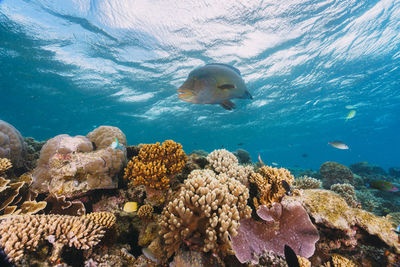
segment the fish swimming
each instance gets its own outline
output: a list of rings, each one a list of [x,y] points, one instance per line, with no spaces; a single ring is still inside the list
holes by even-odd
[[[119,143],[119,139],[115,138],[111,145],[109,146],[113,149],[116,149],[123,150],[124,146]]]
[[[374,181],[369,184],[367,184],[367,187],[378,189],[382,191],[391,192],[399,192],[399,188],[390,182],[382,180],[376,180],[378,181]]]
[[[290,246],[286,245],[284,247],[284,253],[286,262],[289,267],[300,267],[300,265],[297,257],[296,254]]]
[[[344,149],[349,149],[349,147],[344,143],[340,141],[335,141],[331,142],[328,142],[328,144],[336,148],[346,150]]]
[[[177,90],[179,99],[180,99],[186,102],[198,104],[220,104],[225,110],[231,110],[235,108],[235,104],[229,100],[234,98],[247,99],[253,99],[247,88],[239,70],[232,66],[226,64],[216,63],[212,63],[195,69],[189,73],[188,77],[182,86]]]
[[[348,114],[345,119],[346,119],[346,121],[355,117],[356,113],[356,110],[351,110]]]

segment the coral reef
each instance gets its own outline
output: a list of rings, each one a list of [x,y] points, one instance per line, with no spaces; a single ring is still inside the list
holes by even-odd
[[[126,151],[109,147],[111,146],[94,150],[91,140],[83,136],[77,136],[73,137],[65,135],[59,135],[47,141],[41,151],[37,166],[32,175],[34,179],[32,188],[39,193],[44,193],[48,192],[57,195],[63,195],[71,197],[80,195],[94,189],[112,188],[116,188],[118,180],[117,176],[126,160]],[[99,142],[98,147],[102,147],[106,142],[101,143],[98,135],[93,134],[97,129],[88,135],[94,138],[94,141]],[[124,134],[120,131],[116,131],[116,137]],[[105,136],[104,131],[100,131],[101,136]],[[105,139],[109,141],[110,135]]]
[[[295,180],[293,184],[296,189],[316,189],[321,188],[322,184],[323,183],[319,180],[308,176],[301,176]]]
[[[370,165],[368,162],[364,161],[362,162],[360,162],[352,164],[349,167],[353,173],[357,174],[361,176],[380,175],[387,175],[387,174],[384,170],[384,169],[378,166]]]
[[[330,262],[325,263],[323,266],[324,267],[357,267],[357,264],[356,264],[352,261],[340,255],[336,254],[334,254],[333,256],[332,254],[331,260],[333,264],[333,266],[332,265]]]
[[[392,222],[385,218],[376,216],[369,212],[356,208],[351,208],[342,197],[328,190],[316,189],[310,189],[302,191],[301,199],[310,216],[314,218],[315,222],[323,224],[328,227],[341,230],[349,235],[354,235],[354,229],[351,227],[356,225],[363,229],[371,235],[375,235],[390,247],[394,248],[399,254],[400,250],[400,244],[398,240],[397,234],[392,231],[394,226]]]
[[[356,194],[355,190],[353,186],[349,184],[335,184],[330,187],[330,190],[340,195],[346,202],[349,206],[354,208],[359,207],[359,203],[356,200]]]
[[[52,214],[67,215],[80,216],[85,214],[86,213],[86,209],[84,205],[81,201],[76,199],[74,200],[67,200],[65,196],[58,196],[50,194],[45,198],[46,203],[47,201],[47,206],[45,210],[46,214]]]
[[[287,169],[281,168],[275,168],[268,166],[262,166],[257,172],[252,174],[249,181],[257,185],[259,197],[253,199],[254,204],[257,210],[259,205],[265,205],[270,206],[274,202],[279,202],[286,193],[286,190],[282,184],[282,181],[286,181],[290,187],[294,181],[294,177]]]
[[[396,178],[400,178],[400,167],[392,167],[387,171],[389,171],[389,175],[390,175]]]
[[[170,187],[170,182],[172,177],[182,170],[186,162],[187,158],[180,144],[170,140],[166,140],[160,146],[160,143],[152,144],[146,144],[142,145],[138,156],[133,157],[129,162],[125,170],[124,178],[130,180],[133,184],[135,186],[143,184],[148,188],[159,190],[163,190]]]
[[[191,267],[195,266],[199,267],[203,266],[214,267],[219,267],[226,266],[222,263],[218,262],[217,258],[213,257],[208,257],[205,253],[201,252],[193,251],[187,251],[180,249],[179,249],[169,266],[172,267]]]
[[[353,184],[353,174],[349,168],[341,164],[334,162],[326,162],[320,166],[320,173],[322,177],[322,180],[324,188],[330,188],[331,185],[336,184],[341,184],[346,183]]]
[[[97,248],[97,247],[84,251],[84,255],[86,259],[84,267],[90,267],[94,266],[99,267],[107,267],[111,266],[114,267],[118,267],[137,266],[135,257],[130,253],[131,247],[128,245],[120,245],[116,246],[108,247]]]
[[[109,147],[112,144],[115,139],[118,139],[120,144],[126,147],[127,145],[126,137],[125,135],[119,128],[111,126],[101,126],[92,131],[92,132],[88,133],[86,137],[92,142],[95,144],[95,150],[102,149]]]
[[[0,174],[3,173],[9,169],[12,168],[12,164],[10,160],[7,158],[0,158]]]
[[[147,204],[146,205],[142,205],[138,210],[137,215],[143,220],[148,220],[152,218],[152,214],[154,210],[152,206]]]
[[[10,124],[0,119],[0,158],[6,158],[10,159],[14,166],[18,167],[22,167],[24,164],[24,158],[26,153],[26,149],[23,137],[22,136],[19,131]]]
[[[66,245],[80,249],[88,249],[99,243],[110,223],[115,222],[115,216],[112,220],[113,215],[104,213],[100,214],[93,213],[92,215],[82,216],[42,215],[18,215],[7,218],[0,222],[0,243],[7,255],[12,261],[17,262],[24,256],[24,250],[34,250],[42,240],[46,240],[53,244],[53,251],[50,259],[53,263],[59,258],[63,247]]]
[[[163,209],[160,221],[161,230],[160,234],[164,239],[169,257],[180,247],[183,241],[194,249],[196,248],[205,252],[212,251],[228,252],[230,246],[229,236],[236,236],[240,219],[249,218],[251,215],[251,209],[247,204],[247,200],[249,196],[248,189],[238,181],[229,177],[223,173],[216,175],[212,170],[194,170],[188,177],[180,191],[179,195]]]
[[[241,263],[248,262],[257,263],[257,255],[261,255],[262,251],[272,251],[280,256],[284,256],[284,245],[288,245],[299,255],[303,257],[309,257],[313,255],[315,248],[315,244],[319,238],[318,230],[312,223],[306,211],[303,207],[301,203],[292,197],[284,197],[281,203],[274,203],[274,206],[270,209],[266,206],[260,206],[257,213],[264,221],[259,221],[249,218],[240,220],[240,224],[237,236],[231,236],[232,247],[236,256]]]
[[[22,176],[17,181],[10,183],[10,180],[0,177],[0,217],[6,217],[11,215],[24,214],[33,214],[39,212],[45,208],[47,203],[45,201],[35,202],[36,195],[29,190],[29,187],[32,181],[33,180],[25,179],[28,177]]]
[[[239,163],[242,164],[251,164],[252,162],[252,160],[249,152],[243,149],[237,149],[233,154],[235,155],[238,160]]]

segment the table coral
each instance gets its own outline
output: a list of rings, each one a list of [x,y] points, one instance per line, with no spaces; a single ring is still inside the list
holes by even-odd
[[[321,165],[320,170],[320,175],[321,173],[324,188],[330,188],[331,185],[339,183],[340,184],[346,183],[353,184],[353,180],[354,180],[353,174],[349,168],[341,164],[334,162],[326,162]]]
[[[257,210],[259,205],[265,205],[270,206],[274,202],[279,202],[286,193],[286,190],[282,184],[282,181],[286,181],[291,187],[294,181],[294,176],[287,169],[281,168],[275,168],[268,166],[264,166],[259,169],[257,173],[252,174],[249,181],[257,185],[259,197],[252,199]]]
[[[212,170],[194,170],[188,177],[180,191],[178,196],[163,209],[160,221],[161,230],[160,234],[164,238],[168,255],[172,255],[180,246],[184,242],[194,249],[199,249],[205,252],[212,251],[217,251],[226,253],[230,248],[230,243],[229,236],[236,236],[240,219],[249,218],[251,215],[251,209],[247,204],[249,193],[247,188],[237,180],[233,179],[222,173],[217,176]]]
[[[51,261],[56,261],[60,256],[63,247],[66,245],[80,249],[88,249],[99,243],[105,232],[106,227],[102,224],[97,223],[104,221],[100,218],[105,217],[109,218],[113,216],[108,214],[96,214],[98,215],[86,216],[46,215],[18,215],[10,217],[0,222],[0,244],[9,258],[14,262],[18,262],[24,255],[24,250],[35,250],[41,240],[46,240],[53,244],[53,249]]]
[[[117,184],[117,176],[126,160],[126,151],[118,149],[114,149],[109,146],[107,147],[94,149],[92,143],[87,137],[81,136],[72,137],[64,134],[65,135],[59,135],[47,141],[41,151],[37,166],[33,172],[34,182],[32,186],[38,193],[50,193],[56,195],[63,195],[71,197],[80,195],[94,189],[116,188]]]
[[[24,157],[26,153],[26,149],[24,141],[22,136],[19,131],[10,124],[0,119],[0,158],[7,158],[11,160],[13,164],[17,167],[22,167],[24,164]]]
[[[397,234],[391,230],[394,228],[393,223],[386,218],[377,216],[367,211],[356,208],[349,207],[345,200],[337,194],[329,190],[315,189],[310,189],[302,191],[301,199],[310,216],[313,217],[316,223],[320,223],[330,228],[341,230],[346,233],[350,233],[354,232],[352,226],[357,225],[363,229],[371,235],[375,235],[389,246],[394,248],[399,254],[400,250],[400,245]]]
[[[133,157],[128,163],[127,167],[125,169],[125,173],[124,178],[130,180],[135,186],[144,184],[148,188],[159,190],[163,190],[170,187],[170,181],[173,175],[175,175],[181,171],[185,164],[187,159],[186,155],[182,148],[181,144],[175,142],[171,140],[166,140],[160,146],[160,143],[152,144],[146,144],[142,145],[138,156]]]

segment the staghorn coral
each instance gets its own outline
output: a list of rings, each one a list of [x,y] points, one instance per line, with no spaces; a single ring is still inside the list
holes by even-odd
[[[91,140],[90,141],[94,143],[96,147],[96,149],[101,149],[109,147],[113,142],[116,139],[118,139],[120,144],[126,147],[127,146],[127,142],[125,134],[118,128],[117,127],[109,126],[100,126],[91,132],[86,135],[86,137]]]
[[[59,135],[47,141],[41,151],[37,166],[32,175],[35,178],[32,186],[38,193],[44,193],[48,192],[57,196],[62,195],[69,197],[81,195],[90,190],[108,188],[115,188],[117,185],[117,176],[126,160],[126,151],[109,147],[93,150],[92,142],[87,138],[83,136],[77,136],[73,137],[65,135]]]
[[[306,176],[302,176],[297,179],[295,179],[294,184],[293,182],[295,188],[298,189],[316,189],[321,188],[322,182],[319,180],[312,177]]]
[[[216,251],[228,252],[230,245],[229,236],[236,236],[240,219],[249,218],[251,215],[251,209],[247,204],[247,200],[249,196],[248,189],[238,181],[223,174],[216,175],[212,170],[194,170],[188,177],[180,191],[178,196],[163,209],[160,220],[160,235],[164,238],[168,255],[172,255],[180,246],[183,241],[191,246],[202,250],[205,252],[218,250]]]
[[[18,215],[7,218],[0,222],[0,244],[9,258],[14,262],[18,262],[24,255],[24,250],[34,250],[38,245],[40,241],[46,240],[53,244],[53,249],[51,261],[56,261],[59,257],[64,246],[66,245],[80,249],[88,249],[99,243],[105,232],[105,227],[101,224],[97,224],[98,221],[103,222],[102,217],[110,218],[110,215],[102,214],[97,215],[87,216],[45,215]]]
[[[284,256],[284,245],[288,245],[294,250],[297,255],[304,257],[311,257],[315,250],[315,244],[319,239],[319,234],[317,229],[312,223],[306,211],[300,202],[293,197],[284,197],[280,203],[273,203],[273,207],[269,209],[267,206],[261,206],[256,212],[263,221],[257,221],[251,218],[240,220],[240,224],[237,236],[231,236],[232,247],[236,256],[241,263],[249,262],[256,264],[258,261],[257,255],[261,255],[263,251],[272,251],[280,256]]]
[[[10,160],[7,158],[0,158],[0,173],[2,173],[6,171],[11,168],[12,168],[12,164]]]
[[[249,181],[257,186],[258,190],[259,198],[252,199],[257,210],[259,205],[265,205],[270,206],[274,202],[279,202],[286,193],[286,191],[282,184],[283,179],[291,186],[294,181],[294,177],[287,169],[281,168],[275,168],[268,166],[264,166],[259,168],[258,172],[252,174]]]
[[[310,216],[313,217],[316,223],[320,223],[330,228],[338,229],[350,236],[355,235],[352,226],[356,225],[363,229],[371,235],[375,235],[390,247],[393,247],[399,254],[400,250],[400,245],[397,234],[392,231],[394,224],[386,218],[376,216],[369,212],[356,208],[351,208],[342,197],[328,190],[316,189],[309,189],[303,191],[300,198]]]
[[[341,164],[334,162],[326,162],[320,166],[320,175],[321,173],[324,188],[329,188],[331,185],[339,183],[341,184],[346,183],[353,184],[353,180],[354,180],[353,174],[349,168]]]
[[[23,167],[24,163],[24,157],[26,153],[26,147],[22,136],[19,131],[10,124],[0,119],[0,158],[6,158],[10,159],[14,166],[19,167]]]
[[[359,204],[356,200],[356,193],[353,186],[349,184],[333,184],[330,188],[330,190],[338,194],[345,200],[348,205],[354,208],[358,207],[360,205]]]
[[[33,214],[39,212],[45,208],[47,203],[45,201],[35,202],[36,195],[30,191],[29,187],[33,181],[27,176],[23,175],[14,182],[10,184],[10,180],[0,177],[0,217],[4,217],[12,215],[23,214]]]
[[[147,204],[146,204],[144,205],[143,205],[138,209],[137,214],[142,220],[147,220],[152,218],[152,214],[154,210],[152,206]]]
[[[237,159],[234,154],[225,149],[218,149],[220,150],[215,150],[208,155],[207,158],[208,161],[213,170],[218,174],[223,173],[227,175],[227,176],[231,178],[239,181],[243,184],[247,186],[249,182],[249,177],[254,173],[254,169],[251,165],[243,166],[239,165]]]
[[[142,145],[138,156],[133,157],[131,161],[129,161],[125,171],[124,178],[130,180],[135,186],[144,184],[148,188],[159,190],[163,190],[170,187],[170,181],[173,176],[182,170],[186,162],[187,158],[182,148],[181,144],[175,142],[171,140],[166,140],[160,146],[160,143],[152,144],[146,144]]]

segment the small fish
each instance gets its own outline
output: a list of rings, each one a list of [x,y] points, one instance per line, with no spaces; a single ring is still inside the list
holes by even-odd
[[[152,251],[148,248],[143,248],[142,251],[143,255],[150,260],[156,263],[158,263],[158,260]]]
[[[131,212],[137,211],[138,207],[138,203],[136,202],[127,202],[124,204],[123,211],[130,213]]]
[[[284,247],[284,253],[286,261],[289,267],[300,267],[300,265],[297,257],[296,254],[290,246],[286,245]]]
[[[391,192],[398,192],[399,190],[399,188],[394,185],[390,182],[382,180],[376,180],[378,181],[374,181],[369,184],[367,182],[367,187],[378,189],[382,191]]]
[[[349,147],[344,143],[340,141],[332,141],[334,142],[329,142],[327,143],[333,147],[344,150],[349,149]]]
[[[304,158],[308,157],[308,154],[304,153],[300,156],[302,156]]]
[[[270,163],[274,166],[278,166],[279,164],[275,162]]]
[[[184,100],[182,101],[198,104],[220,104],[225,110],[231,110],[235,108],[235,104],[229,100],[234,98],[249,99],[253,99],[246,86],[242,78],[239,70],[229,65],[217,63],[212,63],[195,69],[189,73],[188,77],[182,86],[177,90],[179,99]]]
[[[113,149],[117,149],[121,150],[125,147],[119,143],[119,139],[115,138],[111,145],[109,146]]]
[[[282,185],[286,191],[287,196],[288,195],[291,195],[292,194],[291,189],[291,187],[286,180],[282,180]]]
[[[244,143],[240,142],[242,143],[239,143],[236,145],[240,146],[244,145]]]
[[[262,160],[259,152],[258,154],[258,162],[262,168],[262,166],[265,166],[265,164]]]
[[[353,109],[356,107],[352,105],[346,105],[345,108],[348,109]]]
[[[346,119],[346,121],[355,117],[356,113],[356,110],[351,110],[348,114],[345,119]]]

